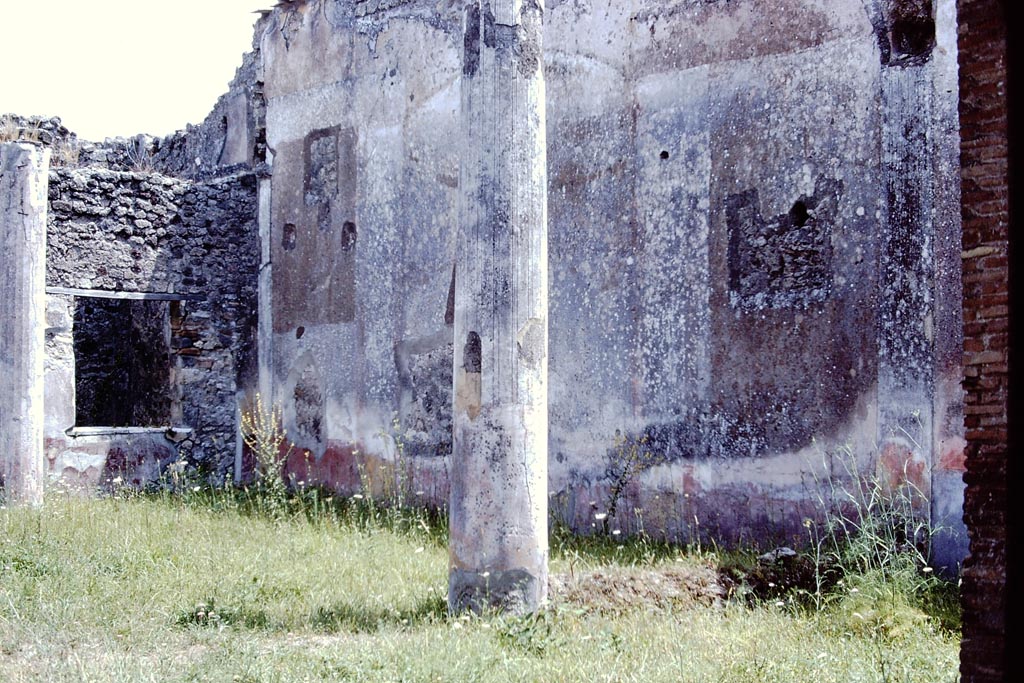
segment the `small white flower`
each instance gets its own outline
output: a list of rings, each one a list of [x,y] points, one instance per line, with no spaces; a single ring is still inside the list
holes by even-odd
[[[621,534],[621,531],[618,529],[616,529],[612,531],[612,535],[617,536]]]
[[[596,513],[595,515],[595,519],[599,521],[603,520],[607,518],[607,513]]]
[[[192,490],[195,492],[197,492],[201,490],[201,488],[199,485],[195,485]]]
[[[933,572],[933,568],[931,567],[926,566],[921,570],[925,573],[929,573]]]
[[[421,553],[424,551],[424,547],[419,547],[413,552],[416,554]]]
[[[860,591],[855,587],[854,587],[850,589],[850,593],[857,593]]]
[[[359,494],[354,494],[353,497],[354,499],[359,500],[363,499],[363,495]]]
[[[782,601],[777,601],[775,604],[776,607],[784,607],[785,605],[786,604]]]
[[[490,576],[490,572],[488,571],[486,571],[481,573],[481,577],[485,578],[485,579],[489,577]]]

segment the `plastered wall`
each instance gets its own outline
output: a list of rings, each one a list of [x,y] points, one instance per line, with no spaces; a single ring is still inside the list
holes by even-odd
[[[548,4],[545,17],[550,239],[550,489],[554,514],[584,531],[608,508],[622,444],[638,444],[653,464],[625,486],[613,527],[687,537],[786,539],[801,534],[803,517],[818,514],[818,485],[853,470],[895,485],[907,479],[931,500],[928,511],[946,531],[935,547],[941,563],[953,567],[962,557],[963,402],[960,387],[960,266],[955,12],[951,2],[734,2],[565,2]],[[395,418],[403,450],[415,463],[415,491],[437,504],[446,500],[451,406],[451,313],[460,132],[458,112],[462,58],[461,5],[315,1],[270,15],[259,36],[270,177],[261,181],[260,383],[283,405],[296,477],[352,490],[385,481],[396,458]]]

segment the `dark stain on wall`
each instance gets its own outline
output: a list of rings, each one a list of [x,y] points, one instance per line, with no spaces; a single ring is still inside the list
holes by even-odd
[[[463,367],[467,373],[478,373],[482,372],[482,346],[480,336],[474,330],[468,333],[463,353]]]
[[[318,372],[312,364],[304,369],[297,382],[293,394],[295,406],[295,423],[299,436],[313,441],[318,444],[322,441],[323,423],[323,407],[324,399]]]
[[[453,263],[450,285],[447,297],[444,315],[444,323],[447,325],[454,325],[454,319],[455,297],[456,275],[456,267]]]
[[[295,249],[297,240],[296,227],[294,223],[286,223],[282,231],[282,248],[286,251],[291,251]]]
[[[305,138],[304,203],[316,213],[316,223],[320,232],[329,232],[332,228],[332,205],[339,192],[338,177],[339,154],[338,149],[338,127],[313,131]]]
[[[463,75],[471,77],[475,75],[479,68],[480,54],[480,10],[478,4],[474,3],[467,7],[465,17],[463,71]]]
[[[293,331],[298,325],[329,324],[354,321],[356,313],[356,261],[358,250],[358,219],[356,215],[358,134],[351,128],[332,127],[313,131],[303,138],[280,146],[275,161],[275,176],[296,178],[290,192],[274,195],[273,226],[282,232],[279,251],[274,254],[273,284],[275,292],[274,329],[278,332]],[[302,178],[301,192],[296,186],[298,178]],[[313,291],[322,291],[316,296],[309,296]]]

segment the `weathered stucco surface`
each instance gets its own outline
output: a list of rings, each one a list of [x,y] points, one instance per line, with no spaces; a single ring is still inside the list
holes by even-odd
[[[554,512],[574,527],[587,530],[610,503],[619,440],[641,444],[655,464],[627,485],[612,528],[686,536],[700,531],[721,540],[798,535],[803,517],[814,513],[817,481],[852,468],[888,480],[910,479],[932,498],[933,512],[952,529],[941,561],[953,564],[962,557],[962,402],[959,386],[959,296],[955,22],[953,3],[866,3],[855,1],[690,2],[560,2],[546,7],[544,35],[547,101],[550,280],[550,490]],[[452,316],[459,152],[464,140],[458,109],[463,66],[462,8],[458,4],[320,2],[271,14],[260,38],[270,179],[263,183],[264,278],[261,293],[263,383],[285,407],[286,425],[300,449],[303,476],[347,488],[358,486],[360,470],[388,473],[396,451],[393,438],[381,436],[397,414],[422,496],[441,504],[446,498],[452,397]]]

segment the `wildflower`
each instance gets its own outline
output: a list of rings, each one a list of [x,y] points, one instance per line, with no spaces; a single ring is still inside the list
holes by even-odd
[[[784,607],[785,605],[785,604],[782,600],[778,601],[775,604],[776,607]]]
[[[200,491],[201,487],[198,485],[197,485],[192,488],[193,492],[197,492]]]
[[[922,572],[926,573],[930,573],[933,572],[933,568],[928,566],[925,566],[922,570]]]
[[[812,520],[809,518],[805,518],[803,521],[803,526],[808,529],[810,529],[812,525]]]
[[[361,494],[354,494],[352,497],[357,500],[359,500],[363,499],[363,495]]]
[[[414,554],[422,553],[424,551],[424,547],[420,546],[422,547],[418,547],[414,552]]]
[[[481,573],[481,577],[485,578],[485,579],[489,577],[490,576],[490,572],[488,571],[486,571]]]
[[[607,513],[596,513],[594,516],[596,520],[601,521],[607,518]]]
[[[612,535],[617,536],[621,534],[621,531],[618,529],[616,529],[612,531]]]

